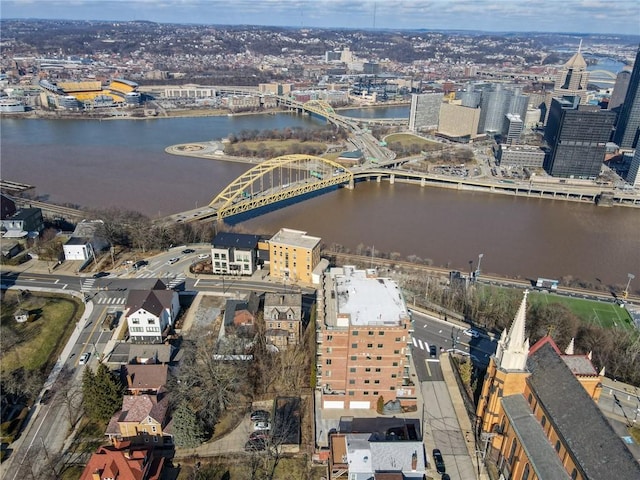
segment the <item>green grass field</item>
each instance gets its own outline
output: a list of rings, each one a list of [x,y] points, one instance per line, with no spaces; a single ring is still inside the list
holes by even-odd
[[[603,302],[560,296],[550,293],[544,293],[532,292],[529,297],[530,304],[534,304],[543,302],[547,304],[556,303],[562,304],[568,308],[584,322],[594,324],[604,328],[622,328],[632,330],[633,326],[631,318],[627,311],[616,304],[608,302]]]

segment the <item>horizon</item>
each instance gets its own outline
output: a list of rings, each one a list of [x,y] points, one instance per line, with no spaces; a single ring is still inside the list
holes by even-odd
[[[523,33],[584,35],[640,36],[637,0],[625,0],[606,2],[599,0],[568,0],[560,4],[555,0],[542,0],[533,6],[514,0],[403,0],[385,3],[377,0],[263,0],[257,1],[239,0],[229,9],[229,3],[221,0],[3,0],[0,18],[4,20],[98,21],[111,22],[148,22],[164,24],[273,27],[277,28],[390,31],[398,30],[415,31],[451,31],[488,34],[495,33]]]

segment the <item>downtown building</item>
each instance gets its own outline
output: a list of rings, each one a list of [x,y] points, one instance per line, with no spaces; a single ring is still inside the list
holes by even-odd
[[[624,100],[622,104],[613,138],[613,141],[622,149],[636,149],[640,135],[640,47],[636,55],[635,61]]]
[[[409,130],[414,132],[437,129],[438,125],[440,109],[444,96],[442,92],[433,93],[415,94],[412,95],[409,119]]]
[[[402,293],[397,284],[388,278],[378,276],[375,269],[358,270],[351,265],[340,268],[333,268],[324,275],[322,288],[318,292],[316,384],[321,397],[320,408],[325,409],[376,409],[380,401],[398,411],[403,406],[416,405],[416,387],[410,379],[409,367],[410,363],[412,324]]]
[[[544,134],[544,140],[550,150],[545,162],[544,167],[548,174],[555,177],[586,179],[595,179],[600,173],[606,150],[606,145],[610,137],[616,116],[615,112],[603,110],[596,106],[586,105],[579,105],[579,97],[552,98],[549,116]]]

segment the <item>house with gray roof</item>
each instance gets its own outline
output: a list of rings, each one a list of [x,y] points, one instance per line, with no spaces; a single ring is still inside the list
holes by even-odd
[[[228,232],[220,232],[214,238],[212,242],[211,258],[212,260],[212,270],[214,274],[251,275],[257,270],[258,247],[258,243],[260,239],[259,235],[243,234]]]
[[[162,343],[163,337],[167,335],[169,328],[173,326],[180,310],[179,297],[177,292],[170,290],[155,289],[153,290],[131,290],[128,295],[125,309],[125,316],[129,331],[130,340],[135,343]]]

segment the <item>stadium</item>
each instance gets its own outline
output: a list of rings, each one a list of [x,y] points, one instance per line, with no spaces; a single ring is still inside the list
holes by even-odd
[[[50,108],[70,110],[88,110],[107,107],[135,107],[141,105],[141,94],[137,91],[138,84],[127,79],[113,79],[107,87],[103,87],[100,81],[64,82],[53,83],[46,80],[40,80],[39,85],[42,90],[41,95],[41,104]]]

